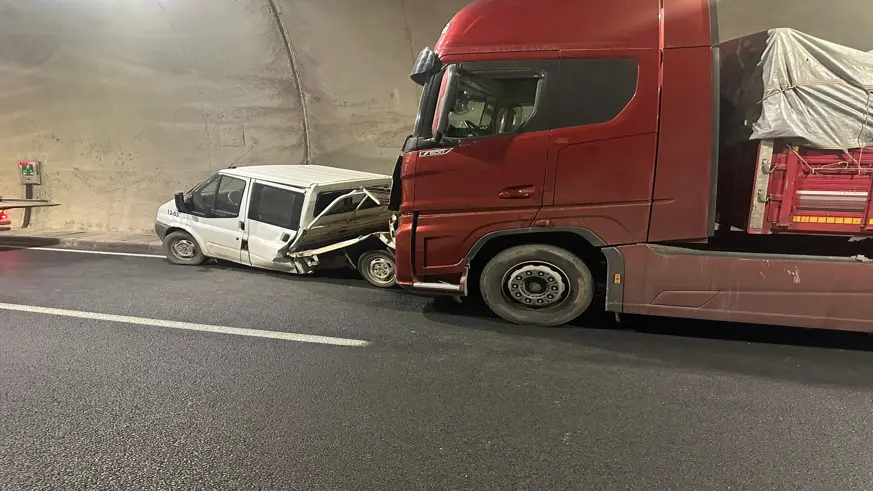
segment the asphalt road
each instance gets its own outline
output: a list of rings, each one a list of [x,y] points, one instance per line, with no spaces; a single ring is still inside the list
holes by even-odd
[[[190,268],[169,265],[164,259],[8,249],[0,256],[0,489],[527,489],[870,489],[873,485],[873,380],[873,342],[866,336],[638,319],[618,327],[595,317],[574,328],[543,330],[512,327],[480,313],[394,291],[377,291],[352,278],[299,278],[219,265]],[[366,341],[355,347],[201,331],[202,324]],[[64,309],[38,312],[8,310],[34,307]],[[195,324],[149,325],[151,319]],[[92,313],[130,317],[93,319]]]

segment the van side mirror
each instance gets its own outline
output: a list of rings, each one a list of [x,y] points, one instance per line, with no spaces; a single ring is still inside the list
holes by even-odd
[[[175,205],[178,211],[182,213],[190,213],[192,209],[190,202],[186,202],[185,198],[184,193],[180,192],[174,195],[174,199]]]
[[[444,89],[435,117],[435,127],[433,135],[434,142],[441,143],[450,124],[449,116],[457,98],[458,83],[459,79],[457,65],[451,65],[446,70],[443,87]]]

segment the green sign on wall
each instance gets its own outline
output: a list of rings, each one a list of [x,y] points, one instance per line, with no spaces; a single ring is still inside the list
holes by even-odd
[[[39,167],[39,162],[35,161],[18,161],[19,173],[19,180],[21,185],[37,185],[41,184],[41,179]]]
[[[20,162],[19,165],[20,172],[22,177],[32,177],[36,175],[35,164],[32,162]]]

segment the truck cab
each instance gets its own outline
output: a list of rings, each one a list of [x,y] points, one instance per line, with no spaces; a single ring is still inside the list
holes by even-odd
[[[592,296],[592,271],[609,261],[605,248],[650,241],[706,239],[714,227],[714,195],[707,186],[688,186],[685,182],[709,182],[716,174],[718,93],[715,76],[718,65],[715,11],[706,0],[620,0],[609,2],[553,0],[492,0],[471,3],[449,22],[435,48],[422,51],[411,77],[424,86],[419,115],[396,174],[402,188],[397,243],[400,251],[398,281],[408,289],[465,295],[472,286],[486,296],[499,290],[521,299],[517,315],[503,315],[514,321],[539,324],[567,321],[585,309]],[[482,275],[491,257],[521,245],[529,248],[514,269],[500,267],[502,287],[490,287]],[[544,262],[536,260],[536,247],[573,252]],[[529,275],[558,285],[547,288],[535,281],[508,280]],[[579,257],[592,264],[576,275]]]

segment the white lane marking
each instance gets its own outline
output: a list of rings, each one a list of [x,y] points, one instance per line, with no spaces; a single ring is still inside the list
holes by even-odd
[[[143,254],[137,253],[130,253],[84,250],[70,249],[43,247],[30,247],[22,246],[0,245],[0,249],[31,250],[41,251],[60,252],[102,255],[134,257],[155,258],[164,258],[164,255]]]
[[[0,310],[24,312],[104,321],[158,327],[244,336],[339,346],[354,347],[365,347],[370,345],[370,341],[325,336],[232,327],[174,321],[119,315],[107,314],[15,304],[0,303]]]

